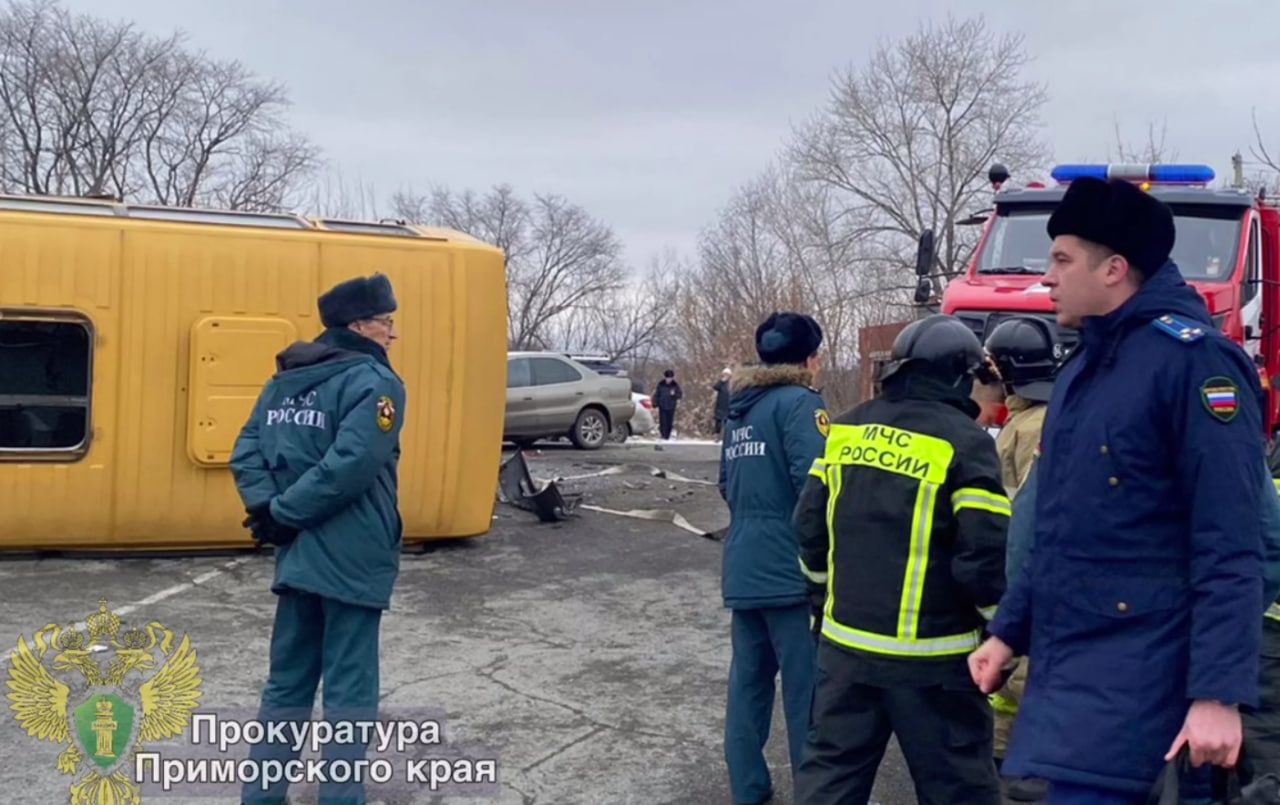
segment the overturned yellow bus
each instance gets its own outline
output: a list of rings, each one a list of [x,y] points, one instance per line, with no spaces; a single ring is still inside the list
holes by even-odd
[[[408,387],[400,471],[400,501],[407,543],[484,534],[491,522],[500,456],[505,396],[506,292],[502,251],[457,232],[388,222],[374,223],[138,205],[78,199],[0,195],[0,550],[82,549],[165,550],[252,546],[228,464],[234,441],[283,346],[320,333],[317,295],[346,278],[380,272],[389,275],[398,296],[398,339],[390,358]]]

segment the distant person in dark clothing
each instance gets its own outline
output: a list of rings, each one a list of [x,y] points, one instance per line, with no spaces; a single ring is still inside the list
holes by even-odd
[[[716,394],[714,413],[714,432],[718,435],[722,433],[723,425],[729,413],[731,395],[730,390],[730,379],[732,374],[730,368],[724,368],[719,380],[713,387]]]
[[[669,440],[672,434],[678,401],[683,398],[683,392],[679,384],[676,380],[674,370],[667,369],[664,373],[663,379],[658,385],[652,397],[654,406],[658,409],[660,417],[660,431],[663,440]]]

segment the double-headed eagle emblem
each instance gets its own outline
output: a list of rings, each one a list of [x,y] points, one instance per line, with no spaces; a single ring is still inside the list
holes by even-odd
[[[33,738],[67,745],[56,761],[60,773],[77,776],[70,789],[72,805],[133,805],[140,802],[140,789],[133,781],[132,768],[137,751],[147,744],[182,735],[201,696],[201,680],[195,652],[185,634],[175,643],[175,634],[157,621],[122,631],[121,619],[108,609],[106,599],[101,599],[99,610],[86,619],[87,632],[50,623],[33,634],[33,647],[21,636],[9,662],[8,699],[20,725]]]

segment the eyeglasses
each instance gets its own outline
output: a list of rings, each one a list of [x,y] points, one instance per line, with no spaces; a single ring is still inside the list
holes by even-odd
[[[390,316],[377,316],[369,319],[369,321],[377,322],[385,325],[388,327],[394,327],[394,318]]]

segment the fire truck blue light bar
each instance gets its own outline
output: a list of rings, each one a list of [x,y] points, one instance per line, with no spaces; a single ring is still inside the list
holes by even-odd
[[[1054,180],[1064,184],[1080,178],[1121,179],[1132,181],[1145,181],[1157,184],[1206,184],[1214,180],[1216,174],[1210,166],[1193,164],[1155,164],[1151,165],[1093,164],[1064,164],[1054,168],[1051,175]]]

